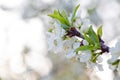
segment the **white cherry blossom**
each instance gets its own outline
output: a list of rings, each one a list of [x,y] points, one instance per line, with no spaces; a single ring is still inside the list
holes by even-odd
[[[78,52],[79,56],[80,62],[88,62],[90,60],[91,56],[91,52],[89,51],[80,51]]]

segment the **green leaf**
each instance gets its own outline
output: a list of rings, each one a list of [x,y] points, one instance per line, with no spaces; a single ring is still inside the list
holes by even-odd
[[[48,16],[49,16],[56,19],[62,23],[62,24],[66,24],[66,21],[65,20],[59,11],[58,9],[58,11],[56,10],[55,9],[53,14],[48,14]]]
[[[56,10],[54,10],[54,14],[56,14],[57,16],[58,12],[57,10]]]
[[[77,53],[79,52],[77,51],[81,51],[92,50],[93,48],[93,46],[87,45],[83,45],[85,46],[81,46],[75,50],[76,52]]]
[[[79,3],[75,8],[72,14],[72,17],[71,20],[73,26],[73,22],[74,22],[76,17],[76,13],[80,5]]]
[[[96,63],[97,59],[100,54],[96,54],[92,53],[92,56],[90,61],[94,63]]]
[[[47,31],[51,33],[52,33],[53,29],[51,28]]]
[[[119,59],[115,61],[111,64],[114,65],[118,65],[120,61]]]
[[[84,36],[85,40],[86,40],[90,43],[88,44],[94,44],[94,40],[93,42],[89,37],[88,35],[87,37],[87,34],[82,35]]]
[[[61,27],[66,30],[70,29],[68,28],[70,27],[64,24],[61,24]]]
[[[64,12],[63,10],[61,14],[59,10],[54,10],[54,13],[53,14],[49,14],[47,15],[57,20],[62,24],[66,25],[70,27],[70,23],[69,22],[68,17],[65,11]]]
[[[70,37],[66,36],[62,36],[62,40],[70,40]]]
[[[70,26],[70,24],[68,18],[68,17],[65,11],[61,11],[63,12],[61,14],[65,21],[68,26]]]
[[[102,26],[100,26],[97,31],[97,35],[101,37],[102,35]]]
[[[92,41],[92,43],[93,41],[96,46],[97,44],[97,47],[100,47],[99,39],[95,32],[94,31],[92,27],[92,24],[89,28],[88,33],[89,37]]]
[[[58,20],[62,23],[65,24],[65,21],[60,15],[52,14],[47,15]]]

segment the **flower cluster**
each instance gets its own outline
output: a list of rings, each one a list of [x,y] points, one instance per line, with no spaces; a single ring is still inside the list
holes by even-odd
[[[54,10],[54,12],[55,13],[47,15],[55,19],[54,26],[49,29],[49,33],[48,33],[50,38],[49,38],[48,42],[49,46],[49,50],[54,49],[55,52],[58,53],[66,53],[69,58],[75,57],[82,62],[87,64],[87,66],[91,64],[97,64],[101,62],[101,55],[104,53],[109,52],[109,48],[102,39],[102,26],[100,26],[95,32],[92,25],[89,25],[89,22],[85,21],[87,20],[82,20],[76,16],[77,11],[80,5],[77,5],[74,10],[71,16],[69,18],[65,11]],[[55,44],[52,44],[53,43]]]
[[[109,64],[111,69],[114,70],[120,71],[120,39],[119,38],[114,42],[116,42],[114,47],[112,47],[110,48],[111,56],[111,57],[108,61]]]

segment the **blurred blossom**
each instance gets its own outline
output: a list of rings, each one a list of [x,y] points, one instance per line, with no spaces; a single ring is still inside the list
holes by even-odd
[[[74,50],[75,49],[79,47],[80,46],[80,42],[75,42],[73,45]]]
[[[119,36],[109,42],[110,48],[111,46],[110,53],[111,55],[108,60],[109,66],[109,67],[113,72],[113,76],[115,80],[119,80],[120,76],[119,72],[120,70],[120,51],[119,46],[120,48],[120,41],[119,43],[120,37]]]
[[[24,1],[28,1],[26,0],[10,0],[12,1],[8,0],[0,0],[0,6],[1,6],[11,9],[15,8],[19,8],[21,6],[26,2]]]
[[[91,56],[91,52],[90,51],[86,51],[82,52],[84,51],[79,51],[78,54],[79,54],[80,62],[88,62],[90,60]]]
[[[74,58],[76,54],[73,49],[72,51],[71,49],[71,51],[67,53],[66,57],[69,59],[73,58],[73,56]]]
[[[22,80],[20,79],[27,80],[36,80],[40,78],[41,77],[48,75],[52,67],[52,65],[50,59],[46,56],[47,52],[47,48],[46,41],[44,26],[42,21],[38,18],[34,18],[27,20],[23,20],[22,15],[23,8],[22,4],[26,2],[26,0],[15,0],[11,1],[7,0],[0,0],[0,39],[0,77],[6,80]],[[3,9],[6,8],[6,10]],[[8,11],[7,9],[8,7]]]
[[[120,60],[119,62],[120,56],[120,41],[119,43],[120,39],[118,36],[114,41],[111,42],[111,44],[115,46],[112,46],[111,47],[110,51],[111,53],[111,57],[108,62],[110,64],[110,68],[114,70],[118,69],[116,70],[120,71]]]

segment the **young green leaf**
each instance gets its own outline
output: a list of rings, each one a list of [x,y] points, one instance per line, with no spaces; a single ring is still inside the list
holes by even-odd
[[[75,51],[76,51],[77,54],[79,52],[77,51],[81,51],[92,50],[93,48],[93,46],[87,45],[82,46],[78,47]]]
[[[100,47],[99,39],[95,32],[94,31],[92,27],[92,24],[89,28],[88,33],[90,39],[96,44],[97,44],[98,47]]]
[[[102,35],[102,26],[100,26],[97,31],[97,35],[101,37]]]
[[[113,65],[118,65],[120,61],[119,59],[117,60],[116,61],[111,64]]]
[[[53,32],[53,29],[51,28],[47,31],[51,33]]]
[[[54,14],[56,14],[57,16],[58,12],[57,10],[56,10],[54,10]]]
[[[65,24],[65,20],[58,14],[54,13],[56,14],[51,14],[47,15],[58,20],[62,23]]]
[[[76,6],[72,14],[72,17],[71,20],[73,26],[73,22],[74,22],[76,17],[76,13],[80,5],[80,4]]]
[[[65,11],[61,11],[63,12],[61,14],[59,10],[54,10],[54,13],[52,14],[47,15],[59,21],[60,23],[70,27],[70,23],[69,22],[68,17]]]
[[[89,38],[90,37],[86,35],[88,34],[84,33],[84,35],[83,35],[85,39],[86,40],[90,43],[88,44],[93,44],[94,46],[94,41],[93,41]]]
[[[69,28],[70,27],[64,24],[61,24],[61,26],[64,30],[68,30]]]
[[[61,14],[65,21],[68,26],[70,26],[70,24],[68,18],[68,17],[65,11],[61,11],[63,12]]]
[[[94,63],[96,63],[97,59],[100,54],[96,54],[92,53],[92,56],[90,61]]]

